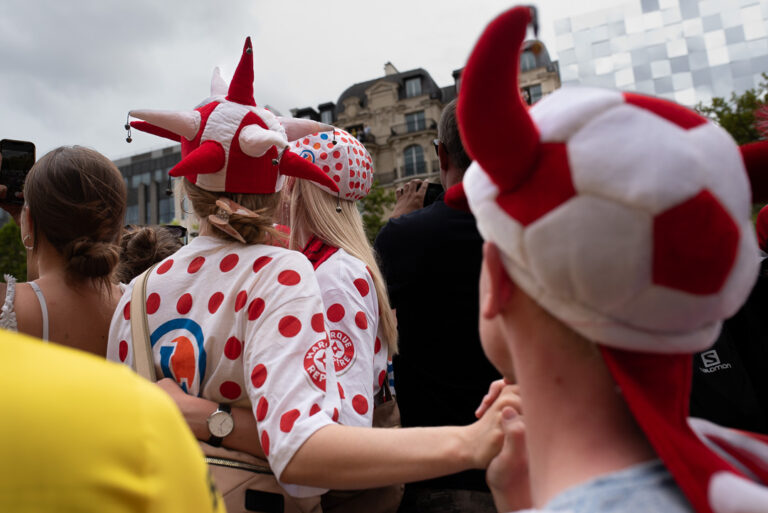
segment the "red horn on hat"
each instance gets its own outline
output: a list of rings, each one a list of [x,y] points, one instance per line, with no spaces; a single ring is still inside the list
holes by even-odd
[[[502,190],[511,191],[529,175],[536,159],[540,138],[537,128],[529,115],[527,106],[520,95],[518,81],[520,54],[527,26],[532,17],[530,7],[514,7],[501,15],[488,25],[475,46],[463,71],[457,109],[457,113],[461,136],[468,154],[477,161]]]
[[[339,192],[338,185],[325,173],[316,165],[301,157],[297,154],[290,151],[285,151],[280,160],[279,171],[282,175],[291,176],[304,179],[309,180],[329,188],[334,192]]]
[[[229,101],[245,105],[255,106],[256,104],[253,95],[254,70],[253,65],[253,54],[250,37],[246,37],[245,43],[242,56],[236,70],[229,87],[228,94],[226,98]]]
[[[168,173],[173,177],[198,175],[215,173],[219,171],[224,167],[226,159],[225,152],[221,145],[217,142],[209,140],[203,143],[184,158]]]
[[[131,121],[130,124],[131,127],[141,131],[172,140],[176,142],[181,142],[181,136],[170,131],[159,127],[150,123],[143,121]]]
[[[760,203],[768,201],[768,141],[758,141],[740,146],[741,153],[748,175],[751,186],[753,202]]]

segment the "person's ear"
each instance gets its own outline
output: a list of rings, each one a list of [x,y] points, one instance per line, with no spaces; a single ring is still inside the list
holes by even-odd
[[[446,171],[449,169],[450,161],[449,155],[443,143],[439,141],[438,146],[438,154],[440,169]]]
[[[487,319],[492,319],[504,311],[511,299],[515,286],[507,273],[498,247],[493,242],[485,242],[483,246],[483,266],[481,276],[482,283],[481,290],[481,315]]]

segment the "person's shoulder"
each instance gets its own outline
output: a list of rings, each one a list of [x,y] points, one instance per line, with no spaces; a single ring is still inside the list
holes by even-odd
[[[318,267],[315,272],[323,292],[329,287],[346,289],[359,288],[368,288],[360,282],[372,283],[369,270],[365,263],[358,258],[350,254],[341,247],[335,253]]]

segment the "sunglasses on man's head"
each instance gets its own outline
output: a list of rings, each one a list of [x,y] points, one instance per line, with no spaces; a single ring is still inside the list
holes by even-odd
[[[437,139],[433,139],[432,143],[433,143],[435,150],[436,155],[439,156],[439,147],[440,141]]]

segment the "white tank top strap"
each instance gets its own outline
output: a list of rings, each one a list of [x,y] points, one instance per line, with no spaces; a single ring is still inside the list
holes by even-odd
[[[42,339],[47,342],[49,339],[49,320],[47,306],[44,296],[41,290],[38,285],[34,282],[28,282],[34,291],[39,301],[42,313],[42,323],[43,335]]]
[[[6,290],[4,301],[0,307],[0,328],[7,329],[13,331],[17,331],[17,325],[16,314],[14,309],[15,291],[16,280],[12,275],[5,274]]]

